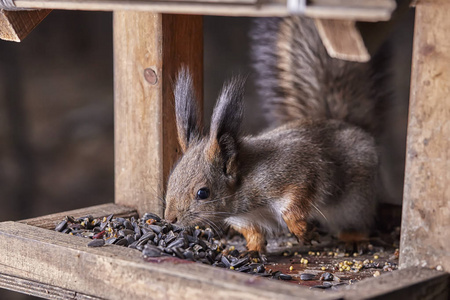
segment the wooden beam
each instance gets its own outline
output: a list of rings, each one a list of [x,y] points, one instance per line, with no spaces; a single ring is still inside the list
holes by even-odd
[[[450,138],[450,40],[448,36],[450,29],[450,3],[445,0],[432,3],[428,1],[419,2],[416,7],[416,15],[413,52],[413,58],[407,143],[407,150],[400,253],[400,267],[419,266],[434,268],[438,266],[450,272]]]
[[[181,66],[188,66],[194,76],[198,96],[200,110],[202,106],[203,37],[201,16],[165,15],[142,12],[122,12],[114,12],[114,51],[115,93],[115,169],[116,203],[136,208],[139,213],[152,212],[162,215],[163,208],[161,200],[168,175],[173,164],[181,153],[177,139],[172,88],[174,79]]]
[[[176,0],[172,1],[158,0],[130,0],[126,1],[118,0],[15,0],[16,7],[26,8],[42,8],[80,10],[114,11],[118,10],[151,11],[155,13],[165,13],[211,15],[238,16],[287,16],[293,14],[288,9],[287,4],[287,0],[265,0],[261,1],[251,0]],[[354,0],[313,0],[308,2],[304,12],[306,16],[314,18],[341,19],[347,19],[373,22],[389,20],[392,12],[395,8],[395,0],[372,0],[368,1]]]
[[[343,299],[349,300],[364,299],[402,299],[415,300],[424,299],[447,300],[449,296],[449,274],[428,269],[414,267],[392,272],[385,273],[381,276],[375,278],[369,278],[352,285],[348,286],[343,289]]]
[[[59,299],[94,300],[99,300],[104,298],[95,297],[71,290],[65,289],[47,284],[45,284],[35,281],[25,279],[0,273],[0,287],[6,289],[13,291],[30,295],[46,299]]]
[[[41,10],[33,10],[9,11],[0,9],[0,39],[11,41],[20,42],[48,15],[52,11],[47,9]]]

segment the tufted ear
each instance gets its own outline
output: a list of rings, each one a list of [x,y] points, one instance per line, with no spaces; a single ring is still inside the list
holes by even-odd
[[[190,144],[194,141],[199,139],[201,130],[200,127],[200,120],[201,120],[194,91],[192,76],[187,69],[183,67],[178,74],[174,90],[175,104],[176,122],[178,134],[178,139],[183,152],[186,152]]]
[[[211,161],[219,159],[223,165],[224,174],[235,179],[237,171],[237,156],[239,144],[240,132],[243,114],[243,101],[245,79],[241,77],[235,77],[224,85],[213,112],[210,131],[210,138],[207,150],[207,156]]]

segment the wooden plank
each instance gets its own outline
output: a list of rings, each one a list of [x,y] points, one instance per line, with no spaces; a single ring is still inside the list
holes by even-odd
[[[2,222],[0,226],[0,252],[9,254],[0,256],[0,274],[7,274],[8,278],[16,277],[96,297],[111,299],[215,299],[336,299],[335,295],[309,290],[299,286],[191,262],[183,261],[172,257],[155,259],[151,262],[144,262],[139,251],[115,245],[110,245],[100,248],[87,248],[85,239],[15,222]],[[14,288],[12,283],[9,288]]]
[[[52,11],[47,9],[42,10],[18,11],[9,11],[0,9],[0,39],[11,41],[20,42],[48,15]]]
[[[378,277],[366,279],[353,285],[348,286],[343,289],[343,298],[347,300],[358,299],[391,299],[395,300],[400,299],[406,299],[410,300],[421,299],[438,299],[447,300],[449,296],[449,274],[428,269],[414,267],[386,273]]]
[[[29,225],[43,228],[48,229],[54,229],[56,224],[60,222],[66,216],[72,216],[76,218],[91,215],[95,218],[99,218],[113,214],[117,217],[126,217],[137,216],[136,210],[110,203],[111,204],[105,204],[79,209],[52,214],[35,218],[32,218],[19,221],[21,223]]]
[[[439,266],[448,271],[450,270],[450,141],[450,50],[450,41],[447,36],[450,31],[450,2],[437,0],[435,4],[419,2],[416,7],[416,18],[413,51],[413,63],[411,85],[411,92],[408,128],[406,165],[400,255],[400,267],[419,266],[433,268]]]
[[[131,0],[127,1],[117,0],[15,0],[16,7],[26,8],[41,8],[83,10],[111,11],[118,10],[149,11],[157,13],[165,13],[211,15],[238,16],[287,16],[291,14],[287,7],[287,0],[264,0],[254,3],[250,0],[240,1],[242,0],[188,0],[175,1],[151,0]],[[391,0],[370,1],[348,0],[332,0],[328,1],[318,0],[309,1],[304,13],[308,17],[316,18],[339,19],[347,19],[372,22],[389,20],[392,12],[395,8],[395,1]]]
[[[341,20],[315,19],[316,26],[329,55],[332,57],[347,60],[361,62],[366,62],[376,53],[387,37],[398,20],[406,13],[409,8],[410,0],[400,0],[397,7],[393,13],[390,20],[386,22],[378,22],[374,23],[368,22],[357,22],[350,20]]]
[[[355,21],[339,20],[315,19],[315,23],[323,43],[328,53],[331,57],[346,60],[361,62],[366,62],[370,60],[370,55],[365,46],[364,41],[358,29],[357,29]]]
[[[200,102],[198,107],[202,107],[203,36],[201,16],[163,15],[144,12],[122,12],[114,12],[115,112],[115,155],[116,203],[136,208],[140,214],[149,211],[163,214],[162,197],[168,175],[173,164],[181,153],[177,140],[172,87],[175,76],[182,65],[188,66],[193,74]]]
[[[104,299],[73,291],[49,285],[34,281],[28,280],[21,278],[0,273],[0,288],[4,288],[9,290],[18,292],[42,298],[49,299],[66,299],[87,300],[91,300]]]

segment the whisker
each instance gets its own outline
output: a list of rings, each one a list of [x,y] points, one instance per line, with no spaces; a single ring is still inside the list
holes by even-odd
[[[318,211],[327,222],[328,220],[326,217],[318,207],[313,203],[310,204],[317,210],[317,213]]]
[[[235,214],[228,212],[216,212],[210,211],[212,212],[207,211],[203,211],[202,213],[201,211],[201,214],[206,215],[220,215],[231,216]]]

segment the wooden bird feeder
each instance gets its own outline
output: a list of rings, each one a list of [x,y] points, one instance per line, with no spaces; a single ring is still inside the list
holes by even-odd
[[[449,273],[431,270],[437,266],[450,271],[450,95],[450,17],[450,3],[446,0],[416,0],[416,25],[414,37],[413,64],[407,144],[407,155],[400,254],[400,270],[379,277],[366,280],[335,292],[325,293],[289,284],[198,264],[176,262],[144,263],[138,251],[123,247],[87,248],[85,239],[52,231],[54,224],[66,215],[102,217],[113,213],[117,216],[130,216],[149,211],[163,214],[156,195],[161,194],[170,170],[180,153],[176,137],[171,82],[180,66],[187,65],[193,73],[197,89],[201,95],[203,80],[203,48],[202,15],[255,16],[284,16],[302,14],[314,18],[325,46],[332,57],[365,62],[378,46],[398,14],[411,4],[406,0],[237,0],[0,0],[0,39],[20,41],[53,9],[114,11],[114,16],[115,198],[114,203],[20,221],[0,222],[0,287],[49,299],[288,299],[373,299],[381,297],[404,299],[449,299]]]

